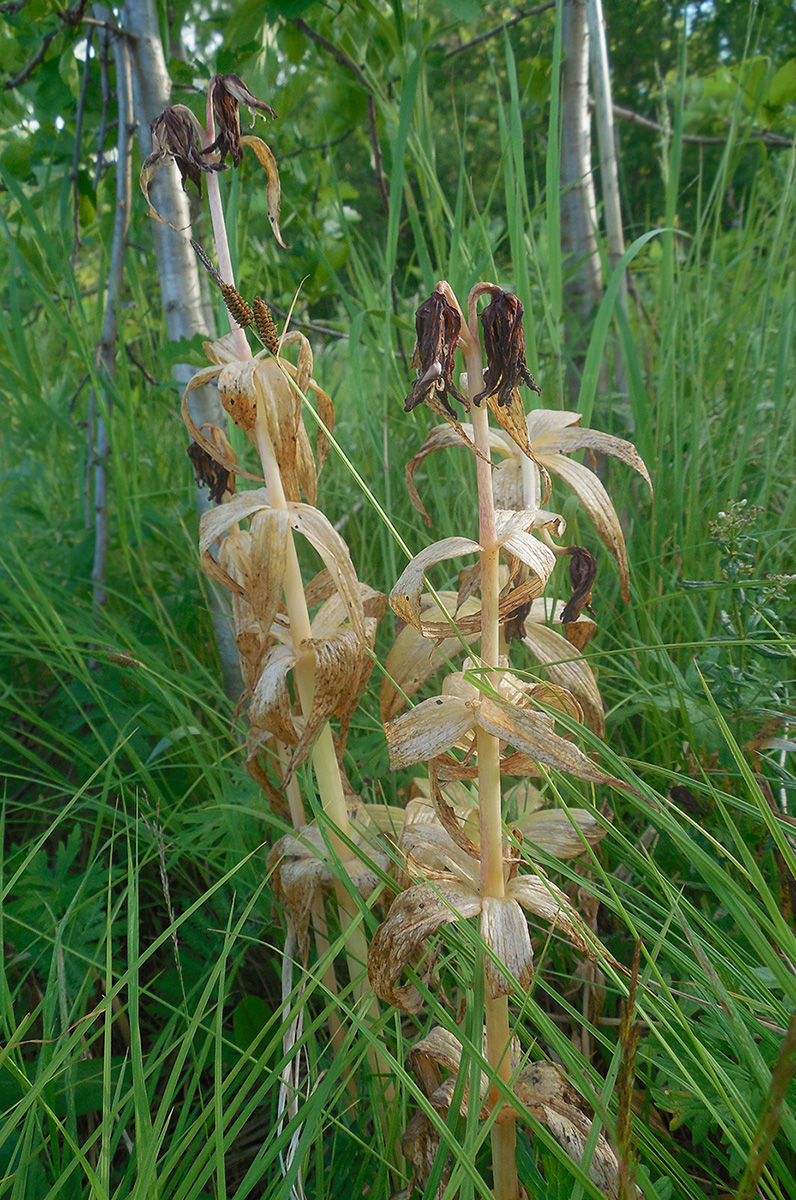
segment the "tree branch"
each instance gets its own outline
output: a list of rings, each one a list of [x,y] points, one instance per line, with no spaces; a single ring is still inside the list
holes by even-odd
[[[615,116],[633,123],[640,127],[661,134],[666,133],[664,127],[657,122],[633,111],[613,104],[613,112]],[[775,147],[792,147],[796,139],[764,130],[753,130],[748,131],[746,135],[750,140],[757,141]],[[700,145],[724,145],[728,140],[727,135],[705,135],[683,134],[681,140],[685,143]],[[590,101],[590,108],[594,109],[594,102]]]
[[[443,56],[444,60],[474,47],[498,35],[505,30],[517,24],[528,17],[538,15],[550,9],[555,8],[556,0],[547,0],[547,2],[530,9],[521,11],[508,21],[504,22],[483,34],[450,50]]]

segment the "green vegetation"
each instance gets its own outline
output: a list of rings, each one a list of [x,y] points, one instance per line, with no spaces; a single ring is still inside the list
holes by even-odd
[[[648,1200],[796,1196],[796,1091],[790,1081],[794,1049],[776,1066],[796,1008],[794,557],[796,426],[795,149],[752,139],[752,128],[794,136],[794,57],[775,4],[767,24],[755,6],[715,59],[709,17],[692,29],[694,54],[680,55],[681,24],[672,20],[658,81],[650,51],[647,95],[668,106],[669,134],[641,133],[621,160],[630,196],[630,307],[624,314],[610,285],[575,350],[562,342],[562,295],[568,270],[557,239],[559,193],[545,182],[558,148],[548,100],[557,65],[552,10],[447,59],[445,54],[501,23],[499,6],[427,4],[418,11],[397,1],[329,9],[297,2],[289,11],[362,67],[361,81],[290,21],[243,3],[198,26],[196,59],[170,63],[176,99],[194,106],[211,73],[235,71],[280,114],[267,133],[282,173],[284,252],[269,235],[264,188],[253,164],[220,176],[240,290],[286,313],[304,276],[295,316],[314,344],[314,376],[336,402],[336,443],[320,481],[318,505],[345,536],[359,579],[388,594],[407,561],[373,498],[414,554],[431,540],[407,493],[403,469],[436,421],[423,405],[406,415],[416,307],[444,277],[460,297],[486,277],[523,300],[528,361],[547,408],[579,408],[585,424],[634,441],[656,488],[652,504],[634,473],[609,461],[605,483],[623,523],[631,569],[631,602],[622,602],[617,572],[573,494],[555,481],[551,504],[568,519],[568,539],[597,555],[596,635],[586,651],[606,706],[605,740],[579,729],[578,745],[634,791],[594,787],[554,771],[542,783],[550,807],[588,808],[607,830],[597,849],[566,863],[526,843],[524,851],[573,898],[585,887],[601,943],[629,971],[640,939],[634,1074],[619,1022],[630,981],[618,969],[586,974],[569,945],[533,924],[536,975],[510,1011],[524,1056],[557,1062],[596,1114],[580,1168],[530,1104],[520,1110],[517,1159],[520,1182],[533,1200],[604,1196],[586,1172],[602,1128]],[[366,1021],[361,975],[329,990],[328,964],[343,961],[352,928],[330,913],[329,946],[283,982],[284,913],[270,889],[267,850],[290,829],[245,771],[246,718],[223,692],[206,579],[199,570],[197,504],[172,366],[206,364],[200,341],[167,342],[149,220],[135,193],[113,381],[98,366],[114,213],[113,164],[94,180],[102,97],[90,90],[76,154],[81,32],[51,15],[54,38],[40,66],[2,96],[0,381],[4,414],[0,454],[0,766],[3,836],[0,918],[0,1197],[162,1200],[327,1197],[398,1196],[412,1173],[395,1148],[418,1107],[429,1116],[444,1144],[421,1195],[472,1198],[491,1195],[490,1121],[432,1109],[407,1057],[433,1024],[457,1029],[470,1070],[481,1059],[480,1026],[455,1023],[472,995],[483,1005],[482,943],[472,922],[447,933],[436,966],[442,981],[417,1017],[384,1006]],[[363,801],[402,807],[414,771],[390,772],[377,691],[396,624],[389,613],[376,636],[376,667],[349,734],[344,769]],[[437,539],[476,532],[474,460],[460,451],[426,458],[416,476]],[[110,438],[106,602],[93,603],[92,429],[102,409]],[[27,12],[0,16],[8,73],[21,72],[42,38]],[[386,908],[383,893],[363,902],[352,886],[345,912],[371,937]],[[280,1083],[291,1064],[297,1072],[297,1103],[281,1112]],[[622,1133],[621,1079],[634,1088],[631,1132]],[[719,134],[726,140],[701,152],[683,133]],[[307,809],[316,809],[312,772],[298,771]],[[191,11],[173,9],[161,21],[175,35]],[[551,594],[569,598],[564,566],[557,566]],[[296,1007],[304,1015],[294,1043],[282,1040]],[[640,105],[644,92],[635,75],[621,101]],[[750,100],[747,68],[761,62],[760,87]],[[369,108],[384,160],[374,171]],[[572,358],[581,379],[579,395],[566,396]],[[196,237],[209,246],[209,226],[197,207]],[[615,60],[628,61],[629,30]]]

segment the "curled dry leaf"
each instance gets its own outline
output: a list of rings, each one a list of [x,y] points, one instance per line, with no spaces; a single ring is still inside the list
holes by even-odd
[[[502,1108],[496,1120],[523,1118],[523,1108],[550,1130],[573,1161],[579,1165],[583,1163],[586,1147],[592,1137],[593,1111],[558,1068],[548,1062],[535,1062],[522,1066],[520,1047],[515,1037],[511,1046],[511,1065],[516,1077],[512,1089],[518,1103],[515,1109],[510,1104]],[[444,1115],[449,1111],[464,1058],[461,1041],[450,1031],[435,1025],[409,1053],[409,1061],[424,1092],[434,1107]],[[619,1162],[604,1133],[599,1131],[588,1168],[589,1177],[609,1200],[618,1200],[621,1194]],[[471,1063],[464,1062],[466,1072],[459,1109],[462,1116],[467,1117],[470,1100]],[[488,1080],[484,1061],[479,1098],[481,1120],[489,1116]],[[426,1155],[430,1153],[433,1134],[427,1131]],[[636,1185],[631,1185],[631,1194],[640,1198],[642,1194]]]
[[[454,843],[447,833],[442,838],[436,825],[418,825],[406,834],[413,862],[407,861],[407,870],[416,873],[423,867],[423,852],[427,848],[434,866],[427,879],[408,888],[395,899],[385,920],[377,929],[368,954],[369,979],[378,997],[408,1012],[420,1012],[423,998],[414,984],[398,985],[405,967],[416,961],[426,941],[445,926],[459,920],[481,915],[481,933],[492,957],[485,973],[492,996],[514,990],[513,977],[526,988],[534,965],[530,938],[521,908],[544,920],[590,958],[598,954],[614,963],[585,924],[564,893],[547,879],[537,875],[515,875],[506,882],[504,898],[482,897],[480,893],[479,862]]]
[[[269,222],[277,242],[284,248],[289,249],[282,237],[280,229],[281,201],[281,187],[278,169],[275,157],[270,149],[262,139],[251,135],[244,135],[240,140],[241,146],[248,146],[252,149],[261,165],[265,168],[267,177],[266,192],[266,203]]]
[[[298,933],[300,946],[306,943],[309,918],[316,889],[322,885],[331,885],[339,875],[339,868],[330,864],[328,845],[323,833],[315,823],[280,839],[269,852],[267,862],[272,875],[272,886],[277,899],[287,907],[289,919]],[[358,893],[367,899],[380,883],[380,874],[386,871],[389,856],[363,806],[356,799],[348,805],[348,815],[355,849],[343,855],[342,864]]]
[[[558,1069],[550,1063],[537,1062],[528,1065],[520,1072],[514,1088],[516,1096],[540,1123],[547,1126],[573,1161],[579,1165],[583,1162],[585,1149],[592,1136],[593,1114],[590,1108]],[[592,1154],[588,1172],[589,1177],[609,1200],[618,1200],[621,1194],[619,1162],[604,1133],[600,1130]],[[624,1195],[643,1196],[636,1184],[629,1184],[630,1192],[625,1191]]]
[[[423,621],[421,603],[425,571],[431,566],[466,554],[477,553],[482,549],[477,542],[465,537],[450,537],[437,542],[426,548],[413,558],[404,570],[390,593],[389,602],[397,616],[426,636],[435,637],[442,623],[442,636],[450,633],[455,621],[439,622]]]

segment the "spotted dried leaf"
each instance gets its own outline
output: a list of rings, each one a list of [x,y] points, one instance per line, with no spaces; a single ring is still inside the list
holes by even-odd
[[[426,548],[413,558],[404,570],[390,593],[389,602],[397,616],[426,636],[439,636],[439,629],[442,624],[442,636],[449,635],[456,621],[440,622],[428,622],[423,619],[421,605],[425,571],[435,564],[453,559],[460,556],[480,552],[481,546],[467,537],[450,537],[437,542]]]

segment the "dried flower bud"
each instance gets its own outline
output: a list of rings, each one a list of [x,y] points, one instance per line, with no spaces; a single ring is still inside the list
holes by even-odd
[[[263,112],[275,119],[277,114],[269,105],[256,98],[236,74],[215,75],[209,84],[208,95],[212,103],[217,132],[217,136],[214,142],[205,149],[205,155],[217,150],[222,164],[229,153],[235,168],[239,166],[243,156],[239,110],[239,105],[244,104],[252,112],[256,110]]]
[[[213,459],[209,453],[192,440],[188,448],[187,453],[193,465],[197,487],[206,486],[209,490],[210,499],[213,503],[220,504],[226,491],[234,492],[234,479],[226,469]]]
[[[566,552],[571,558],[570,565],[570,582],[573,594],[561,615],[561,622],[565,624],[576,621],[585,607],[590,612],[592,591],[597,569],[597,560],[586,548],[571,545]]]
[[[405,402],[405,411],[409,412],[422,402],[428,402],[433,393],[446,412],[455,418],[456,414],[448,400],[448,392],[469,411],[469,401],[457,390],[452,378],[454,355],[461,328],[461,315],[438,290],[418,308],[416,315],[417,342],[411,365],[418,369],[418,378]]]
[[[255,329],[262,342],[271,353],[276,355],[279,347],[279,338],[277,329],[267,305],[258,295],[253,301],[252,305]]]
[[[525,356],[525,339],[522,325],[523,305],[516,295],[495,287],[492,301],[481,313],[487,368],[484,376],[485,390],[473,399],[476,404],[497,393],[498,403],[503,406],[510,404],[512,395],[520,380],[524,381],[532,390],[541,396],[541,390],[536,384],[526,365]]]

